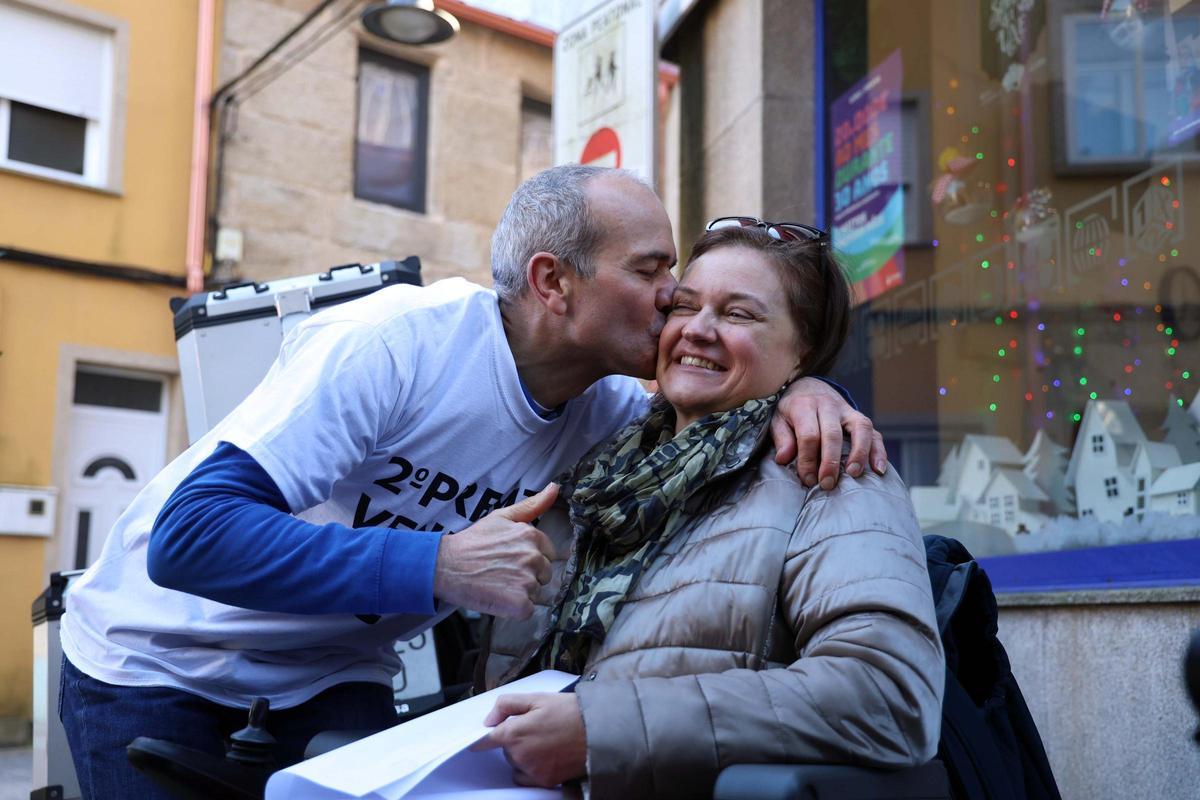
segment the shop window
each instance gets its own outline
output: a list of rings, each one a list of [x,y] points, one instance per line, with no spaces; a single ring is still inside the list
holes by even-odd
[[[1200,538],[1193,494],[1200,449],[1200,193],[1200,3],[1128,3],[1106,15],[1099,0],[957,3],[914,0],[903,3],[824,3],[824,82],[823,225],[829,229],[856,296],[851,337],[834,372],[883,433],[916,503],[925,531],[961,535],[975,556],[1035,559],[1062,550],[1145,543],[1174,553],[1175,540]],[[1159,562],[1113,557],[1112,570],[1136,584]],[[1012,487],[1012,505],[986,497],[999,486]],[[911,234],[921,213],[930,220],[927,241]],[[929,47],[930,30],[958,31]],[[1003,574],[1027,589],[1018,565]],[[912,164],[928,164],[929,179],[916,179]],[[1072,569],[1070,558],[1053,559],[1056,568]],[[1137,487],[1136,497],[1122,496],[1121,486]]]
[[[44,177],[112,189],[118,188],[115,153],[119,151],[118,133],[123,123],[122,93],[116,90],[118,61],[124,59],[125,31],[122,23],[109,21],[91,11],[73,11],[63,4],[22,3],[0,0],[0,167]]]
[[[356,197],[423,213],[426,206],[427,144],[429,69],[368,50],[359,50],[357,135],[356,135],[354,192]]]

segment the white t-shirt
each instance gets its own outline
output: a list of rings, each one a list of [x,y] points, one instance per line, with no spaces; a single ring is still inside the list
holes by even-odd
[[[647,396],[637,381],[615,375],[597,382],[550,421],[536,415],[524,396],[493,292],[454,278],[424,288],[396,286],[325,311],[297,327],[286,339],[278,359],[262,382],[236,410],[170,464],[142,490],[115,525],[98,560],[71,588],[62,627],[63,651],[76,667],[101,681],[124,686],[172,686],[227,705],[246,706],[255,696],[267,696],[275,708],[295,706],[334,684],[352,681],[388,682],[399,665],[390,643],[427,627],[433,617],[388,614],[369,626],[352,614],[305,615],[265,612],[235,607],[155,585],[147,575],[147,547],[154,520],[174,488],[224,440],[249,453],[273,479],[291,508],[307,521],[389,525],[428,530],[460,530],[491,509],[538,490],[587,451],[645,410]]]

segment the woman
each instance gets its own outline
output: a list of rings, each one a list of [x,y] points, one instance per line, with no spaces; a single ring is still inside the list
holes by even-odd
[[[820,762],[896,766],[923,763],[937,750],[944,667],[920,533],[905,487],[894,472],[842,479],[834,490],[804,489],[792,469],[775,463],[769,450],[769,416],[781,389],[801,375],[828,373],[847,334],[849,289],[822,233],[805,226],[764,223],[753,218],[716,219],[695,246],[659,344],[657,376],[663,399],[646,418],[595,449],[563,482],[560,502],[539,524],[569,560],[558,563],[531,620],[496,622],[482,660],[481,688],[489,688],[545,667],[582,674],[574,694],[511,696],[500,700],[487,721],[495,727],[483,746],[503,747],[520,783],[548,785],[586,776],[593,798],[710,796],[718,771],[729,764],[752,762]]]

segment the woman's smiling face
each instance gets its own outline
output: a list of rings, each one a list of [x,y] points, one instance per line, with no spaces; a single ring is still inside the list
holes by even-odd
[[[789,312],[785,291],[769,255],[741,246],[723,246],[709,251],[692,261],[675,293],[673,306],[660,338],[656,376],[660,389],[677,412],[677,431],[709,413],[736,408],[749,400],[773,395],[796,371],[802,355],[798,332]]]

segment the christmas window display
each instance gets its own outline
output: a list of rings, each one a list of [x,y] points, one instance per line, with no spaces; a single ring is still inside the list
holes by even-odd
[[[886,240],[903,243],[896,280],[875,283],[858,304],[851,341],[836,373],[874,418],[910,490],[923,530],[959,537],[978,555],[1003,555],[1200,537],[1200,128],[1200,4],[1141,0],[983,0],[961,3],[912,0],[826,5],[826,96],[829,130],[825,185],[845,192],[847,166],[861,165],[872,178],[862,196],[830,193],[827,205],[838,227],[849,202],[869,210],[898,189],[904,204],[919,204],[931,220],[923,239],[908,231]],[[924,162],[893,164],[878,142],[902,127],[886,120],[917,108],[929,140],[903,149]],[[869,102],[873,115],[859,129],[835,129],[847,109]],[[860,215],[852,221],[856,230],[887,229],[897,217]],[[842,257],[854,262],[860,253],[842,248]],[[852,274],[863,275],[864,265],[849,263]]]

